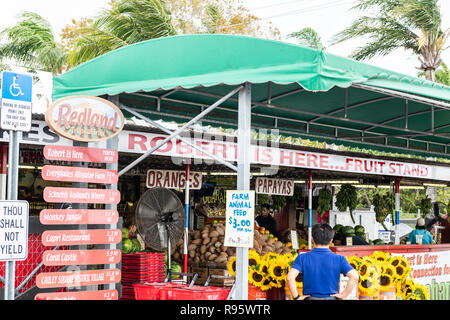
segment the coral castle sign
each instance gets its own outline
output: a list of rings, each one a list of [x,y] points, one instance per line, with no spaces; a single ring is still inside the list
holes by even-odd
[[[104,99],[93,96],[85,96],[82,95],[63,98],[56,101],[48,108],[45,117],[46,121],[50,128],[60,135],[72,140],[86,142],[94,142],[108,139],[118,134],[122,129],[124,125],[124,117],[119,108],[112,103]]]

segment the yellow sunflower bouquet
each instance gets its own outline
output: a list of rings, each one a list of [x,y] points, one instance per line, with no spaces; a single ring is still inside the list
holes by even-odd
[[[350,264],[359,274],[358,293],[359,299],[391,299],[414,300],[429,300],[430,296],[427,287],[419,284],[410,277],[411,268],[407,259],[402,256],[391,256],[390,252],[374,251],[371,255],[362,257],[352,256],[346,257]]]

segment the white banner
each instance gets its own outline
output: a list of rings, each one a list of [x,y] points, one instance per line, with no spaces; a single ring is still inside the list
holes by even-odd
[[[392,256],[396,256],[400,255],[408,259],[410,265],[412,270],[410,276],[420,284],[427,286],[430,293],[431,300],[450,300],[450,251],[436,251],[432,252],[400,253],[391,253]]]
[[[265,165],[274,168],[281,166],[354,173],[406,177],[446,181],[450,181],[450,167],[437,165],[420,164],[401,161],[392,161],[314,152],[263,146],[259,145],[251,145],[250,156],[251,163]],[[225,160],[235,162],[237,161],[237,146],[232,137],[217,135],[211,140],[211,134],[196,134],[194,138],[188,137],[183,138]],[[140,154],[144,153],[166,138],[166,134],[159,134],[122,130],[119,136],[119,152]],[[175,160],[188,157],[194,159],[194,164],[204,163],[209,164],[215,163],[209,156],[197,150],[175,138],[173,138],[152,154],[171,157]],[[51,131],[44,121],[33,121],[31,132],[22,132],[21,143],[26,144],[45,145],[49,144],[66,145],[72,145],[72,141],[57,135]],[[8,131],[0,131],[0,141],[8,141]],[[106,142],[93,143],[92,147],[106,148]]]

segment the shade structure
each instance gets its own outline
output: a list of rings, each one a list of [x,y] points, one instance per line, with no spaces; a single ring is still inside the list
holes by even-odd
[[[149,40],[115,50],[83,64],[59,76],[54,78],[53,99],[82,94],[99,96],[106,95],[119,95],[119,102],[154,119],[182,122],[192,118],[238,85],[249,82],[252,86],[252,129],[278,129],[281,134],[308,138],[355,147],[375,149],[386,151],[449,158],[450,128],[450,88],[446,86],[402,74],[325,52],[283,42],[242,36],[220,35],[183,35]],[[232,97],[202,119],[203,125],[208,125],[237,128],[238,108],[238,98]]]

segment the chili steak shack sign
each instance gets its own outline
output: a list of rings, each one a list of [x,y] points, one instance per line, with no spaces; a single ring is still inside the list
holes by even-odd
[[[124,118],[122,113],[119,108],[112,103],[104,99],[92,96],[85,96],[81,95],[63,98],[56,101],[48,108],[45,116],[46,121],[50,128],[60,135],[72,140],[87,142],[94,142],[108,139],[118,134],[122,129],[124,125]]]

